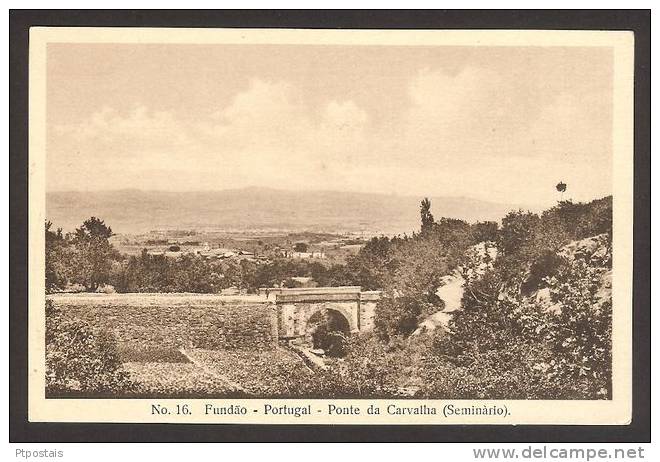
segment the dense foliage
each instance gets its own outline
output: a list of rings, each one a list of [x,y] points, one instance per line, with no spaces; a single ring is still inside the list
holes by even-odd
[[[130,390],[133,386],[127,373],[123,370],[117,347],[117,343],[112,334],[106,331],[95,333],[86,322],[76,319],[69,319],[48,300],[46,306],[46,391],[48,395],[55,396],[64,394],[103,395]]]
[[[494,262],[465,261],[463,269],[466,281],[461,311],[456,312],[450,324],[450,332],[437,338],[426,364],[428,377],[424,392],[429,395],[455,395],[478,398],[515,398],[576,399],[611,398],[611,296],[604,291],[606,274],[611,270],[611,209],[611,199],[604,199],[587,205],[564,202],[540,215],[523,212],[511,212],[504,220],[497,239],[498,257]],[[592,247],[569,254],[560,250],[570,242],[592,236]],[[548,291],[550,300],[543,304],[535,294],[544,289]],[[470,266],[482,271],[468,271]]]
[[[91,217],[72,233],[63,236],[62,230],[52,231],[52,223],[46,222],[45,228],[46,254],[46,290],[53,290],[69,284],[76,284],[91,292],[108,281],[112,264],[119,256],[108,241],[112,234],[112,230],[101,220],[95,217]]]
[[[309,276],[320,286],[355,285],[384,291],[376,307],[374,334],[352,336],[330,319],[324,319],[312,334],[314,346],[324,349],[330,358],[328,369],[313,371],[299,365],[255,359],[268,379],[246,387],[252,396],[382,397],[415,394],[420,396],[454,398],[561,399],[610,399],[612,395],[612,302],[608,284],[611,274],[612,197],[585,203],[562,202],[540,214],[513,210],[500,221],[470,224],[460,220],[432,217],[430,200],[420,203],[420,231],[411,236],[375,237],[344,264],[328,265],[311,261],[276,258],[266,263],[210,260],[191,254],[170,258],[145,252],[125,259],[113,249],[108,240],[112,232],[102,221],[91,217],[73,234],[65,235],[46,224],[46,289],[55,291],[74,283],[91,292],[111,283],[120,292],[217,292],[230,286],[247,290],[291,284],[293,276]],[[48,385],[50,390],[85,389],[100,391],[128,386],[111,339],[94,333],[82,322],[66,319],[48,307]],[[459,310],[452,311],[447,327],[420,334],[419,324],[446,307],[436,292],[449,278],[462,278],[464,290]],[[158,374],[157,387],[166,391],[164,366],[153,367]],[[222,369],[237,373],[254,365],[236,360],[236,365]],[[252,383],[248,372],[236,377],[238,383]],[[69,341],[80,347],[67,351],[63,348]],[[206,376],[204,383],[212,387],[216,380]],[[219,365],[227,359],[215,358]]]

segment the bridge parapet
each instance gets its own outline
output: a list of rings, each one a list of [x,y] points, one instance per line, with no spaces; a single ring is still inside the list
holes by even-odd
[[[328,287],[280,289],[282,290],[276,294],[276,304],[292,302],[312,302],[335,301],[359,301],[361,296],[361,288],[358,286],[343,286],[341,287]]]
[[[363,291],[360,293],[360,297],[362,301],[377,301],[381,298],[382,294],[382,291],[378,290],[374,291]]]

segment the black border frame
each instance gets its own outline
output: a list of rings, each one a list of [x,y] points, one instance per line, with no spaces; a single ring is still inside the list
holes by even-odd
[[[9,442],[298,442],[540,442],[650,442],[650,269],[650,10],[284,10],[10,10],[10,127],[10,296],[9,311],[10,333],[10,425]],[[379,29],[528,29],[629,30],[635,33],[634,157],[633,368],[633,419],[628,426],[495,425],[381,426],[344,425],[290,425],[33,423],[27,422],[27,339],[28,273],[27,252],[28,216],[28,41],[30,26],[197,27]]]

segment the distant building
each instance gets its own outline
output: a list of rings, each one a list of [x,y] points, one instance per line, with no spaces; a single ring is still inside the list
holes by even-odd
[[[282,250],[281,255],[287,258],[306,259],[326,259],[326,253],[321,251],[305,252],[299,252],[287,250]]]
[[[221,295],[238,295],[240,294],[240,290],[237,287],[234,286],[224,289],[221,290]]]

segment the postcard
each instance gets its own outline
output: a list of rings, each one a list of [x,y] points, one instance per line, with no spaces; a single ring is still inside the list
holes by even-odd
[[[498,424],[626,425],[632,418],[633,33],[624,31],[250,29],[31,27],[29,55],[29,421],[38,422],[314,424]]]

